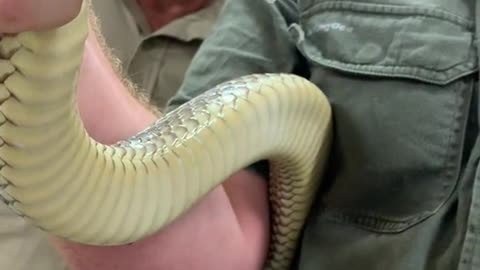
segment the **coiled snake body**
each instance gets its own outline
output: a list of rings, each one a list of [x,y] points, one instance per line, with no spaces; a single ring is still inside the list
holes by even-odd
[[[295,75],[267,74],[245,76],[219,85],[161,118],[154,124],[132,138],[110,146],[100,144],[90,138],[84,129],[77,110],[75,97],[76,81],[88,28],[87,24],[88,10],[84,5],[80,14],[74,20],[63,26],[47,32],[26,32],[0,39],[0,132],[0,183],[1,197],[16,213],[47,232],[69,240],[94,245],[117,245],[136,241],[156,232],[190,208],[197,201],[236,171],[262,159],[269,159],[271,168],[270,187],[270,199],[272,207],[272,235],[266,269],[288,269],[322,172],[329,147],[331,110],[325,96],[311,83]]]

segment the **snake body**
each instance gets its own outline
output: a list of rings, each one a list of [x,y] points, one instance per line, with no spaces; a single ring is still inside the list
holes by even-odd
[[[301,230],[311,205],[326,159],[330,142],[331,110],[327,100],[320,90],[310,82],[294,75],[280,74],[253,74],[222,83],[167,114],[139,134],[113,145],[103,145],[90,138],[84,128],[78,113],[75,97],[76,83],[88,29],[88,9],[84,6],[80,14],[64,26],[46,32],[25,32],[0,38],[0,184],[1,196],[13,211],[44,231],[69,240],[92,245],[117,245],[134,242],[153,234],[177,218],[233,173],[259,160],[268,159],[271,170],[269,191],[272,213],[272,233],[269,255],[265,265],[266,269],[288,269],[299,240]]]

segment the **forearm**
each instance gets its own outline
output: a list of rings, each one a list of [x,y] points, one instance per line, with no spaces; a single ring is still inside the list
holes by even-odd
[[[225,186],[216,189],[180,219],[153,236],[130,245],[111,247],[95,247],[81,245],[58,239],[53,240],[60,253],[65,257],[72,270],[124,270],[188,269],[207,270],[223,269],[254,270],[259,269],[265,256],[268,240],[268,211],[266,195],[266,182],[249,172],[243,171],[234,175]],[[128,87],[109,61],[92,31],[87,41],[85,56],[79,80],[78,99],[81,115],[88,132],[95,139],[104,143],[111,143],[127,138],[148,126],[157,116],[129,92]]]
[[[100,142],[110,144],[129,137],[133,135],[153,122],[158,116],[152,110],[147,107],[145,103],[139,102],[138,95],[132,94],[131,86],[119,71],[118,65],[113,58],[108,52],[106,47],[100,39],[93,15],[90,24],[90,32],[86,42],[84,60],[81,67],[78,85],[77,96],[78,104],[81,116],[86,129],[93,138]]]
[[[128,245],[112,247],[97,247],[80,245],[59,240],[53,241],[60,252],[66,260],[71,270],[161,270],[165,269],[174,270],[194,269],[199,270],[261,270],[268,246],[268,212],[265,194],[266,190],[265,185],[259,185],[262,181],[258,178],[250,176],[245,170],[233,176],[229,181],[231,187],[244,187],[241,189],[217,188],[193,208],[165,229],[141,241]]]

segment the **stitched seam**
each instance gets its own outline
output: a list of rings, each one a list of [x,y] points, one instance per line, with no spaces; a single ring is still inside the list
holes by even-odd
[[[438,70],[417,67],[394,65],[390,66],[382,65],[366,65],[346,63],[319,57],[312,52],[308,53],[309,49],[303,47],[306,57],[311,59],[322,65],[348,72],[362,73],[368,75],[376,75],[396,77],[402,77],[420,80],[435,84],[442,84],[451,82],[459,78],[472,73],[477,70],[473,62],[462,63],[448,69],[442,72]],[[391,71],[385,71],[385,69],[389,69]]]
[[[316,14],[314,13],[319,11],[340,10],[345,10],[370,13],[376,13],[392,15],[404,15],[422,17],[427,17],[447,20],[451,22],[471,29],[474,25],[473,21],[461,17],[452,13],[433,7],[422,6],[424,7],[412,6],[392,5],[380,4],[360,3],[341,1],[336,2],[324,2],[312,5],[311,7],[306,7],[304,12],[303,10],[300,15],[308,17]]]

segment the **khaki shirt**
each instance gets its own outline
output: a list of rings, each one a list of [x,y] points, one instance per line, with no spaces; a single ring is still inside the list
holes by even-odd
[[[5,270],[66,270],[67,266],[48,240],[46,233],[43,232],[29,224],[24,220],[16,215],[0,200],[0,269]]]
[[[135,0],[101,0],[93,2],[96,14],[100,19],[100,27],[108,46],[113,50],[113,54],[120,59],[124,71],[135,84],[143,91],[153,104],[162,109],[170,97],[174,95],[182,83],[185,72],[201,43],[207,36],[214,24],[223,4],[223,0],[215,0],[207,7],[195,13],[177,19],[157,30],[152,32],[140,8]]]

